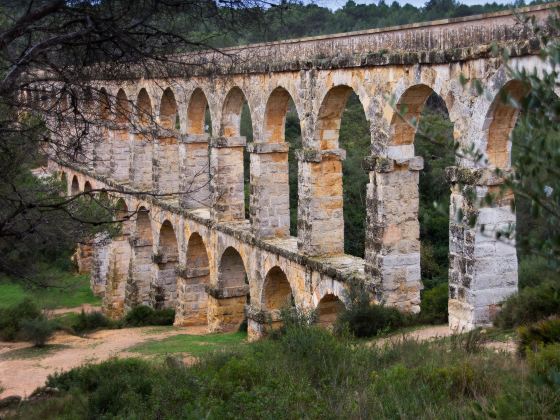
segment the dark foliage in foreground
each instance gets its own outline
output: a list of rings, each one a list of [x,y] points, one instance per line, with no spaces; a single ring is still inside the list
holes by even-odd
[[[384,347],[368,346],[338,338],[317,327],[291,327],[275,340],[264,340],[232,351],[210,354],[189,368],[169,359],[164,365],[137,360],[110,360],[98,365],[89,365],[51,376],[46,385],[62,390],[60,397],[32,405],[25,405],[18,413],[19,418],[277,418],[390,418],[403,417],[418,418],[513,417],[554,417],[560,414],[557,385],[534,380],[534,374],[513,361],[515,356],[486,350],[470,352],[446,340],[429,343],[406,341]]]

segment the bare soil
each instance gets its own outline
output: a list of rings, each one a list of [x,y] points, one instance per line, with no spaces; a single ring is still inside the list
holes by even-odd
[[[53,349],[39,354],[35,357],[9,357],[18,350],[22,351],[31,347],[30,343],[12,343],[0,342],[0,399],[12,395],[19,395],[25,398],[38,387],[43,386],[49,374],[59,371],[65,371],[89,362],[100,362],[113,357],[128,357],[134,354],[125,351],[130,347],[148,340],[160,339],[179,334],[202,334],[206,333],[206,327],[168,328],[141,327],[99,331],[84,337],[80,337],[61,332],[57,333],[47,344]],[[133,356],[138,357],[138,353]]]

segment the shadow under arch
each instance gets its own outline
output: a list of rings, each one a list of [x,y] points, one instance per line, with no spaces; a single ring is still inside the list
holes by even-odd
[[[153,258],[156,268],[155,279],[155,283],[152,288],[152,303],[155,308],[161,308],[166,307],[171,308],[175,308],[176,304],[176,286],[177,282],[176,269],[178,262],[178,244],[174,228],[170,221],[165,220],[161,226],[157,251]]]
[[[209,283],[209,262],[207,250],[202,237],[199,233],[193,232],[190,237],[187,246],[186,264],[185,268],[178,277],[177,292],[177,311],[175,321],[175,326],[207,325],[208,321],[208,295],[206,289]]]
[[[211,291],[209,298],[208,322],[210,331],[228,331],[237,330],[245,320],[245,306],[250,303],[249,284],[244,262],[240,254],[235,248],[230,246],[222,254],[219,261],[218,269],[217,288]]]
[[[327,293],[321,298],[316,307],[317,323],[320,327],[327,328],[332,328],[337,319],[341,312],[345,309],[345,305],[339,297],[332,293]]]
[[[131,269],[128,276],[127,285],[125,292],[125,303],[126,309],[130,309],[138,305],[151,305],[150,293],[150,289],[152,281],[152,260],[153,240],[152,225],[149,211],[146,207],[142,206],[137,210],[133,234],[130,242],[132,246],[131,261]]]

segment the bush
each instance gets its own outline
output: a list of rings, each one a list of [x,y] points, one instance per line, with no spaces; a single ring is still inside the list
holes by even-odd
[[[373,304],[369,304],[350,308],[343,311],[337,320],[335,327],[335,332],[339,333],[347,329],[354,336],[359,338],[364,337],[372,337],[383,333],[392,331],[405,325],[405,317],[398,309]]]
[[[436,324],[440,324],[448,322],[448,283],[446,282],[438,285],[422,293],[420,318],[422,322]]]
[[[144,305],[140,305],[131,309],[126,315],[123,320],[123,325],[136,327],[140,326],[157,325],[173,325],[175,314],[175,310],[171,308],[155,309]]]
[[[350,282],[346,290],[346,305],[344,310],[340,314],[335,324],[334,331],[339,336],[347,332],[358,338],[371,337],[385,332],[389,332],[405,325],[406,321],[406,316],[395,308],[387,307],[370,303],[370,296],[364,288],[362,284],[358,282]]]
[[[43,315],[34,302],[27,298],[20,303],[4,309],[0,309],[0,339],[7,341],[12,341],[17,339],[21,334],[22,322],[43,318]]]
[[[527,351],[527,359],[531,368],[535,374],[548,380],[552,380],[555,376],[560,377],[560,343],[555,343],[541,347],[536,351]]]
[[[520,340],[519,347],[520,354],[524,354],[528,350],[536,351],[541,347],[548,344],[556,343],[560,343],[560,318],[552,318],[547,320],[543,320],[532,325],[519,327],[518,331]]]
[[[511,328],[527,324],[538,321],[552,315],[560,313],[560,282],[547,281],[533,288],[525,288],[515,295],[505,301],[500,312],[495,319],[495,325],[501,328]]]
[[[30,341],[37,347],[43,347],[54,332],[55,328],[52,322],[44,317],[40,317],[33,319],[26,319],[21,322],[21,335],[26,341]]]
[[[531,256],[520,259],[518,272],[519,288],[523,289],[527,287],[535,287],[545,282],[553,281],[559,275],[552,270],[549,263],[544,258]]]
[[[80,334],[103,328],[111,328],[115,326],[114,322],[108,318],[100,312],[86,312],[82,310],[76,322],[71,326],[75,333]]]

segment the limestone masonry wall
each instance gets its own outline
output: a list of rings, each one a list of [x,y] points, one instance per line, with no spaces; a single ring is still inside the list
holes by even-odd
[[[480,151],[488,159],[474,160],[458,155],[455,166],[447,169],[451,196],[449,235],[449,316],[452,329],[467,329],[490,323],[504,298],[517,291],[517,264],[514,241],[497,240],[493,233],[516,222],[507,198],[490,208],[483,199],[504,181],[494,174],[494,168],[509,169],[509,135],[518,115],[499,100],[502,91],[521,96],[525,89],[509,77],[502,59],[472,52],[495,41],[522,44],[532,37],[516,26],[511,12],[392,28],[250,46],[231,50],[238,61],[224,74],[145,79],[131,74],[128,79],[93,82],[99,96],[99,126],[93,130],[93,147],[86,149],[91,161],[63,163],[53,156],[48,166],[66,177],[69,195],[88,189],[111,191],[111,198],[132,215],[117,238],[97,237],[91,243],[92,289],[104,297],[104,310],[116,318],[137,304],[176,308],[176,325],[206,324],[211,331],[234,329],[246,318],[251,339],[278,327],[280,302],[318,310],[321,323],[331,322],[346,300],[344,290],[350,279],[362,283],[375,302],[398,307],[404,311],[419,312],[421,286],[418,208],[418,183],[424,160],[414,152],[415,127],[404,121],[398,109],[407,109],[405,118],[418,118],[428,97],[435,92],[444,100],[454,127],[454,138],[460,145]],[[337,144],[341,117],[350,93],[357,93],[371,130],[371,149],[362,166],[368,172],[365,259],[344,254],[342,163],[347,153]],[[300,118],[302,147],[295,152],[298,160],[298,218],[296,238],[289,234],[288,146],[284,137],[284,126],[290,100]],[[342,60],[382,49],[404,51],[439,50],[424,60],[387,60],[380,55],[376,59]],[[545,66],[538,56],[538,44],[519,49],[508,65],[533,71]],[[250,152],[250,216],[245,217],[243,150]],[[253,143],[240,135],[240,116],[245,102],[252,116]],[[551,10],[549,5],[522,9],[542,21]],[[469,48],[469,54],[440,55],[449,48]],[[266,62],[254,65],[262,50],[268,53]],[[481,83],[486,91],[479,95],[472,82]],[[477,226],[469,225],[472,215],[477,217]],[[117,102],[121,111],[118,115],[112,110]],[[244,73],[238,69],[253,63]],[[284,64],[298,62],[293,68]]]

